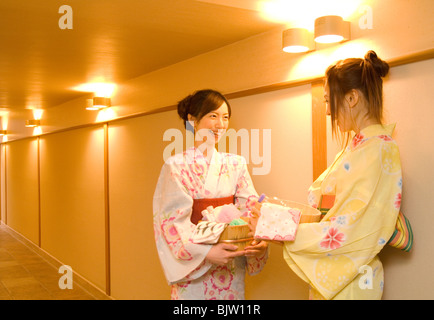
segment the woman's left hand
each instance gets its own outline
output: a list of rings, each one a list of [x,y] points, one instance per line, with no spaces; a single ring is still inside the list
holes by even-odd
[[[253,237],[255,233],[257,223],[259,218],[261,214],[260,212],[261,208],[261,203],[256,203],[254,207],[252,209],[251,216],[248,223],[250,231],[248,234],[248,236],[252,236]]]
[[[264,255],[268,247],[268,246],[267,242],[259,240],[260,241],[254,240],[253,240],[251,244],[244,249],[245,255],[245,256],[250,257],[260,257]]]

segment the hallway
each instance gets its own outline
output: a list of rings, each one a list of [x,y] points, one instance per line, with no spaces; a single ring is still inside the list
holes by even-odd
[[[0,225],[0,300],[93,300],[100,299],[78,284],[76,275],[73,276],[73,289],[60,289],[58,284],[59,280],[62,275],[54,265],[44,258],[45,253],[40,250],[35,246],[31,245],[4,225]]]

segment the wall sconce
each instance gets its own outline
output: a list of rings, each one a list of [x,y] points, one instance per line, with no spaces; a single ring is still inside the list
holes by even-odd
[[[33,119],[31,120],[26,120],[26,122],[25,126],[28,127],[36,127],[40,126],[40,120]]]
[[[299,28],[293,28],[284,31],[282,35],[282,47],[283,51],[290,53],[296,53],[305,52],[309,51],[314,50],[314,43],[312,35],[307,29]]]
[[[112,106],[111,105],[111,100],[110,98],[102,97],[94,97],[91,101],[86,108],[88,110],[98,110]]]
[[[320,17],[315,20],[315,42],[322,43],[333,43],[340,42],[344,40],[349,40],[350,36],[350,21],[345,21],[339,16],[334,16],[326,16]]]
[[[0,130],[0,136],[7,135],[7,130]]]

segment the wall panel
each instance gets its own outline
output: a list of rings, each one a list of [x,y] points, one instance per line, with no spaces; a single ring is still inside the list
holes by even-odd
[[[39,216],[38,173],[38,144],[37,139],[26,139],[10,143],[6,147],[7,158],[6,166],[7,188],[6,194],[7,214],[6,220],[9,226],[36,244],[39,244]]]
[[[1,223],[7,224],[6,223],[6,193],[7,195],[6,186],[6,144],[4,144],[0,146],[0,191],[1,189],[0,196],[0,217]]]
[[[260,129],[260,154],[266,159],[265,153],[267,149],[262,145],[268,142],[263,139],[264,130],[271,129],[270,170],[267,174],[253,174],[253,168],[267,167],[266,163],[254,163],[252,157],[252,149],[250,148],[249,169],[256,189],[259,194],[264,193],[269,196],[274,196],[299,202],[307,203],[307,190],[312,182],[312,109],[311,86],[305,85],[297,87],[231,100],[232,114],[230,126],[238,130],[247,129],[250,134],[250,146],[255,142],[252,133],[254,129]],[[246,278],[246,299],[308,299],[308,289],[307,284],[298,278],[291,270],[283,259],[282,246],[272,244],[270,248],[270,257],[263,271],[255,276]],[[266,173],[265,169],[258,172]]]
[[[41,247],[63,263],[71,266],[73,270],[104,290],[106,286],[105,257],[104,175],[104,131],[102,126],[94,126],[45,136],[41,137],[40,145],[41,165]]]
[[[118,299],[170,299],[170,288],[165,279],[157,253],[154,239],[153,224],[152,201],[155,188],[163,162],[163,150],[168,142],[163,142],[163,134],[166,129],[177,128],[184,132],[183,124],[178,118],[176,111],[171,111],[152,115],[113,122],[109,128],[110,227],[111,265],[111,280],[112,296]]]
[[[383,251],[381,257],[386,271],[384,299],[434,299],[434,278],[431,273],[434,268],[434,252],[432,248],[434,237],[432,230],[432,224],[434,201],[433,193],[434,187],[434,166],[434,151],[432,139],[434,132],[433,120],[434,116],[434,110],[433,106],[434,94],[432,87],[434,80],[434,59],[392,68],[389,78],[385,83],[384,88],[386,115],[387,122],[396,123],[395,137],[400,149],[403,174],[403,191],[401,208],[411,221],[414,233],[414,246],[411,253],[404,253],[390,247]]]

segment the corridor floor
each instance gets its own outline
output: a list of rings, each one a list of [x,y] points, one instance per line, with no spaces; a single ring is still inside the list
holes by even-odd
[[[7,226],[0,225],[0,300],[96,300],[97,298],[75,282],[72,289],[60,289],[59,284],[59,279],[64,274],[58,273],[58,269],[41,255],[27,245],[9,231]]]

